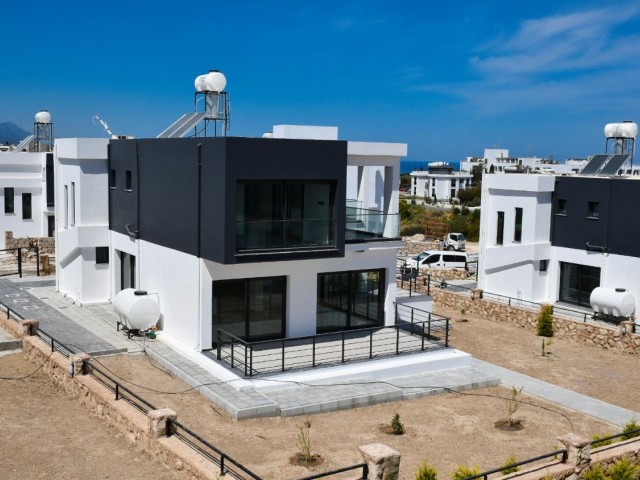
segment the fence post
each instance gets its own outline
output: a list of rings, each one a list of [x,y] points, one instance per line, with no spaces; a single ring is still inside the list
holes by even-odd
[[[216,354],[217,360],[221,360],[221,333],[219,329],[218,329],[216,333],[217,341],[217,356]]]
[[[171,421],[176,420],[177,416],[174,410],[167,408],[161,408],[163,409],[152,410],[148,412],[148,431],[152,438],[159,438],[165,436],[171,436],[172,430]]]
[[[247,368],[248,364],[247,355],[247,344],[245,343],[244,347],[245,352],[244,353],[244,375],[246,378],[247,374]]]
[[[428,274],[427,277],[427,295],[431,296],[430,290],[431,278],[431,274]]]
[[[235,348],[234,343],[235,339],[233,337],[231,340],[231,368],[234,368],[234,354]]]
[[[394,304],[395,311],[395,315],[394,322],[396,325],[398,322],[398,305],[396,301]]]
[[[370,359],[373,358],[373,336],[374,334],[372,330],[370,333],[370,346],[369,344],[370,349],[370,353],[369,357]],[[397,309],[397,306],[396,307]]]
[[[315,361],[316,355],[316,336],[313,337],[312,350],[312,366],[314,369],[316,365]]]
[[[253,345],[250,345],[250,363],[249,372],[249,376],[253,376]]]
[[[341,351],[342,359],[342,363],[346,362],[345,361],[345,334],[343,330],[341,337],[342,339],[342,353]]]
[[[40,276],[40,259],[39,248],[37,244],[36,244],[35,248],[36,258],[36,264],[37,276]]]
[[[18,322],[20,326],[19,335],[21,336],[30,336],[35,335],[39,327],[39,321],[34,319],[26,319]]]
[[[449,333],[449,319],[446,319],[446,323],[445,326],[446,330],[445,335],[445,347],[448,347]]]
[[[19,246],[18,251],[18,268],[19,278],[22,278],[22,263],[21,250],[22,250]]]
[[[399,477],[399,470],[401,457],[400,453],[383,444],[376,443],[358,447],[360,455],[367,467],[367,478],[391,480],[397,480]]]
[[[400,328],[398,327],[396,327],[396,355],[400,354],[399,353],[399,346]]]
[[[282,343],[282,367],[281,371],[284,371],[285,369],[285,341],[283,338]]]
[[[591,447],[589,438],[582,437],[573,433],[570,433],[565,435],[556,437],[565,447],[567,454],[566,464],[567,463],[576,467],[576,474],[590,463],[590,449]]]

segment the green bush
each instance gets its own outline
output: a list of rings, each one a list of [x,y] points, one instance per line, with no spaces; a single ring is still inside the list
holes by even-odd
[[[584,480],[606,480],[607,478],[602,468],[599,465],[592,468],[584,474]]]
[[[613,439],[609,439],[601,441],[597,441],[603,438],[609,437],[611,435],[608,433],[603,434],[605,435],[599,435],[597,434],[593,435],[592,440],[595,443],[592,443],[592,448],[596,448],[612,444],[614,441]]]
[[[400,420],[400,418],[399,413],[396,412],[392,420],[391,421],[391,426],[393,430],[393,432],[397,435],[401,435],[405,433],[405,428],[403,424]]]
[[[635,480],[638,472],[638,467],[632,464],[628,458],[624,457],[617,460],[611,467],[608,471],[608,476],[610,480]]]
[[[517,466],[513,466],[513,464],[517,463],[517,459],[514,452],[513,454],[513,451],[505,461],[502,466],[505,467],[501,472],[503,475],[507,475],[511,473],[515,473],[521,469]]]
[[[416,473],[415,480],[437,480],[437,471],[431,466],[427,460],[424,460],[419,467]]]
[[[553,324],[553,306],[549,305],[544,305],[541,309],[539,314],[537,318],[537,335],[545,337],[554,337]]]
[[[424,234],[425,230],[424,225],[418,225],[412,224],[414,225],[405,225],[401,227],[401,233],[400,231],[401,236],[411,236],[417,234]]]
[[[627,440],[636,437],[640,436],[640,432],[630,433],[626,432],[632,432],[636,430],[640,430],[640,425],[635,417],[628,422],[624,425],[623,429],[623,433],[628,433],[620,437],[624,440]]]
[[[467,467],[458,465],[451,475],[452,480],[462,480],[468,477],[478,475],[480,472],[479,468],[475,466],[473,467]]]

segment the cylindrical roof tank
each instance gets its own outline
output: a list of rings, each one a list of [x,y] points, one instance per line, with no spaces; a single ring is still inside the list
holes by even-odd
[[[635,310],[635,305],[636,301],[634,295],[624,288],[598,287],[592,291],[590,298],[590,304],[595,312],[611,315],[618,317],[624,317],[628,318]]]
[[[115,311],[122,317],[129,328],[140,330],[147,330],[156,324],[160,317],[160,307],[155,297],[144,292],[130,288],[121,291],[116,295],[113,304]]]
[[[36,123],[46,124],[50,124],[51,122],[51,115],[47,110],[43,110],[37,113],[36,112],[35,119]]]
[[[623,122],[621,123],[610,123],[605,125],[604,132],[606,138],[636,138],[638,131],[638,125],[634,122]]]

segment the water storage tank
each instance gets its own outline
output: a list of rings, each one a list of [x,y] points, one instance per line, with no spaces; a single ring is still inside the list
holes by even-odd
[[[604,130],[606,138],[636,138],[638,131],[638,125],[633,122],[623,122],[621,123],[612,123],[606,124]]]
[[[592,292],[590,296],[590,304],[595,312],[620,317],[629,317],[635,310],[635,297],[627,289],[623,288],[597,287]]]
[[[160,308],[155,295],[130,288],[121,291],[117,294],[113,302],[114,308],[120,319],[129,329],[136,330],[147,330],[156,324],[160,317]]]

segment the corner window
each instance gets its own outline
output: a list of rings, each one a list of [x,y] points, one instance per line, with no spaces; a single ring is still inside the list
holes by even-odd
[[[556,208],[556,215],[566,215],[567,213],[567,203],[566,199],[557,199]]]
[[[539,271],[542,272],[546,272],[548,269],[548,264],[549,260],[545,259],[546,260],[540,260],[539,265]]]
[[[132,172],[129,170],[126,171],[125,184],[125,190],[128,191],[132,191]]]
[[[588,202],[588,206],[587,217],[595,219],[599,218],[599,202],[590,202],[592,201]]]
[[[108,264],[109,262],[109,247],[97,247],[95,248],[96,260],[96,264]]]
[[[109,180],[109,188],[115,189],[116,187],[116,170],[114,169],[110,169]]]
[[[15,213],[14,208],[14,188],[10,187],[4,187],[4,210],[5,214],[11,214]]]
[[[522,236],[522,228],[523,208],[515,208],[515,215],[514,238],[514,242],[521,242]]]
[[[502,245],[503,243],[504,227],[504,212],[498,210],[497,215],[497,221],[496,244],[498,245]]]
[[[22,218],[25,219],[32,219],[32,198],[31,193],[23,193],[22,196]]]

